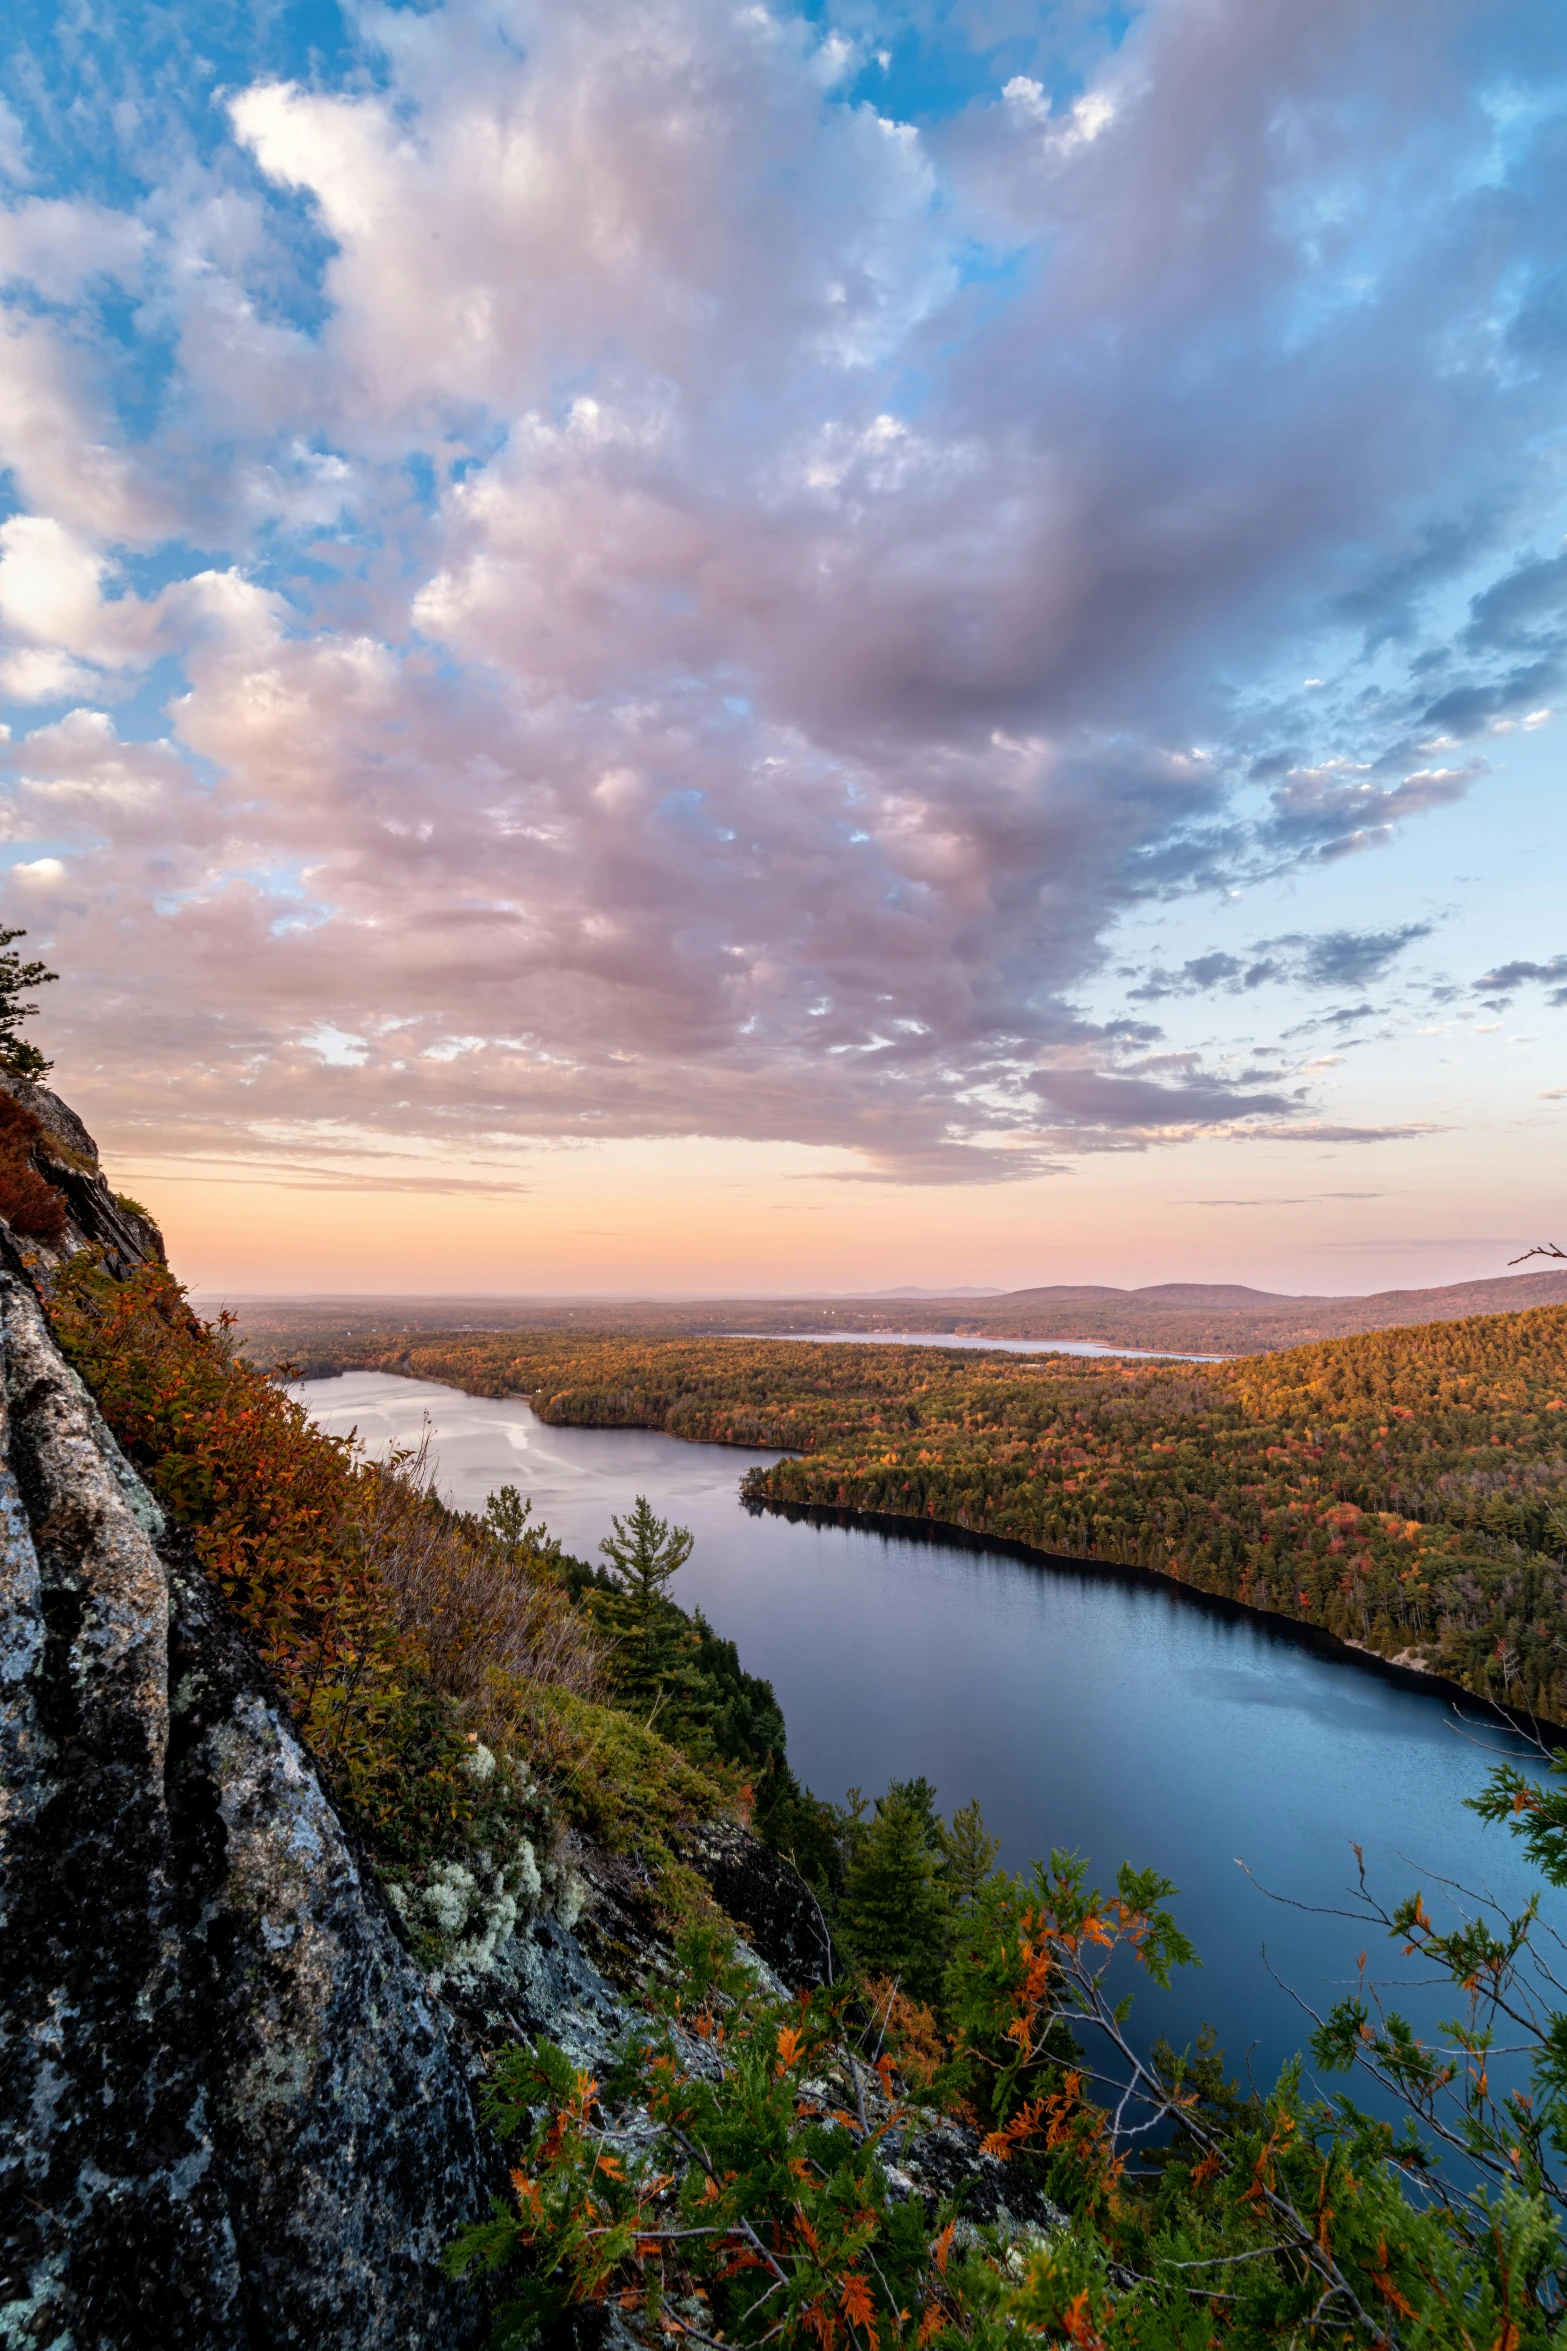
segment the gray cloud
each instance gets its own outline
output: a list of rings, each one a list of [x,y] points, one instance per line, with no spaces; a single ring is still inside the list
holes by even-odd
[[[1492,996],[1505,993],[1527,983],[1544,983],[1551,991],[1546,1000],[1553,1007],[1567,1006],[1567,956],[1556,956],[1546,963],[1518,959],[1499,966],[1473,984],[1476,993]]]
[[[1195,1078],[1173,1085],[1135,1076],[1121,1076],[1076,1069],[1037,1071],[1031,1085],[1057,1119],[1086,1127],[1149,1130],[1221,1125],[1262,1115],[1288,1113],[1297,1107],[1288,1097],[1274,1093],[1246,1094],[1216,1078]]]
[[[1182,1202],[1177,1204],[1216,1208],[1278,1207],[1288,1205],[1308,1205],[1323,1199],[1341,1199],[1358,1201],[1383,1197],[1380,1191],[1335,1190],[1314,1192],[1303,1195],[1208,1198]]]
[[[1305,942],[1301,973],[1304,984],[1313,988],[1360,987],[1384,975],[1400,954],[1410,945],[1431,935],[1436,925],[1428,921],[1411,923],[1383,932],[1333,931]]]
[[[1219,992],[1237,996],[1267,983],[1285,983],[1312,990],[1363,986],[1385,975],[1405,948],[1433,934],[1434,922],[1412,922],[1386,931],[1337,930],[1313,935],[1291,933],[1255,942],[1243,957],[1217,951],[1188,960],[1174,972],[1158,967],[1127,994],[1132,1001],[1151,1001],[1164,997]]]
[[[1244,1131],[1251,1136],[1263,1140],[1284,1140],[1308,1144],[1376,1144],[1392,1141],[1415,1140],[1446,1131],[1434,1121],[1376,1125],[1312,1120],[1288,1128],[1259,1126]]]
[[[236,83],[226,140],[137,116],[135,166],[160,182],[136,205],[18,193],[8,212],[0,450],[22,510],[0,542],[0,681],[14,698],[5,904],[65,971],[51,1033],[125,1141],[296,1154],[396,1133],[442,1149],[608,1136],[717,1135],[850,1147],[876,1176],[986,1182],[1037,1169],[1042,1099],[1070,1149],[1294,1111],[1284,1097],[1116,1072],[1148,1024],[1088,1031],[1070,1007],[1122,915],[1150,899],[1371,847],[1474,786],[1485,766],[1420,747],[1414,720],[1465,694],[1517,697],[1558,658],[1557,576],[1505,535],[1561,389],[1550,367],[1559,125],[1546,107],[1499,132],[1485,94],[1531,25],[1538,73],[1567,61],[1563,29],[1522,0],[1414,0],[1396,19],[1338,0],[1150,6],[1115,51],[1083,34],[1081,101],[1055,102],[1026,70],[923,129],[885,119],[811,24],[711,0],[461,1],[370,17],[343,84]],[[1130,994],[1368,986],[1424,925],[1202,956]],[[1277,682],[1324,626],[1406,649],[1407,668],[1373,706],[1357,681],[1308,708]],[[125,362],[96,309],[106,277],[144,334],[157,414],[118,415]],[[1482,569],[1460,640],[1441,644],[1430,599]],[[1491,338],[1512,322],[1538,364],[1504,381]],[[1270,798],[1258,821],[1233,796],[1260,762]],[[1029,1073],[1090,1047],[1103,1069]]]
[[[1369,1018],[1377,1017],[1377,1008],[1369,1002],[1363,1002],[1358,1005],[1339,1007],[1305,1022],[1297,1024],[1284,1033],[1292,1038],[1326,1028],[1344,1030],[1357,1025]]]

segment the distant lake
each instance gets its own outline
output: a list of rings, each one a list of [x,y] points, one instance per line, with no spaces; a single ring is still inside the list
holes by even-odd
[[[973,1334],[942,1334],[929,1332],[820,1330],[808,1332],[724,1332],[711,1335],[761,1340],[781,1340],[801,1343],[878,1344],[1001,1351],[1019,1354],[1063,1354],[1087,1357],[1124,1357],[1137,1359],[1212,1362],[1227,1360],[1217,1355],[1190,1355],[1171,1350],[1151,1350],[1112,1346],[1089,1341],[991,1338]]]
[[[1059,1845],[1083,1851],[1104,1883],[1123,1858],[1161,1868],[1181,1889],[1175,1912],[1206,1961],[1167,1994],[1139,1992],[1136,2020],[1182,2044],[1209,2018],[1238,2072],[1248,2056],[1263,2085],[1306,2037],[1307,2021],[1261,1960],[1319,2008],[1349,1986],[1366,1933],[1352,1919],[1316,1917],[1266,1901],[1235,1864],[1242,1857],[1264,1882],[1298,1900],[1345,1907],[1359,1841],[1374,1885],[1389,1899],[1420,1883],[1438,1917],[1445,1906],[1436,1874],[1519,1901],[1530,1882],[1511,1838],[1461,1810],[1491,1760],[1458,1729],[1440,1695],[1271,1622],[1141,1573],[745,1511],[736,1497],[740,1475],[772,1454],[680,1441],[655,1432],[545,1427],[523,1403],[472,1398],[441,1385],[357,1372],[295,1390],[323,1428],[358,1431],[372,1452],[417,1439],[428,1414],[447,1498],[472,1508],[504,1482],[521,1487],[570,1551],[587,1559],[638,1492],[697,1537],[675,1594],[738,1644],[743,1665],[772,1679],[787,1717],[790,1761],[801,1778],[825,1796],[924,1772],[937,1784],[944,1811],[976,1796],[1013,1869]],[[1567,1903],[1547,1892],[1546,1916],[1567,1926]],[[1484,1737],[1515,1755],[1523,1744],[1499,1728]],[[1392,1946],[1371,1953],[1396,1978]]]

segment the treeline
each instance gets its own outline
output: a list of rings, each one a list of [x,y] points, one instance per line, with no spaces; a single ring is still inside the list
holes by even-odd
[[[799,1455],[748,1474],[750,1501],[914,1517],[1024,1543],[1053,1554],[1143,1566],[1448,1676],[1476,1692],[1567,1720],[1567,1307],[1372,1333],[1226,1364],[1160,1364],[726,1339],[663,1342],[461,1333],[414,1340],[372,1356],[376,1365],[488,1395],[523,1394],[545,1421],[567,1425],[652,1427],[683,1437]]]

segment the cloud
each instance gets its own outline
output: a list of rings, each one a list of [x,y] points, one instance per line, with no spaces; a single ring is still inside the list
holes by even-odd
[[[1262,1140],[1286,1140],[1294,1143],[1347,1144],[1367,1144],[1418,1139],[1446,1131],[1436,1122],[1413,1122],[1402,1124],[1359,1124],[1314,1120],[1305,1120],[1294,1126],[1256,1126],[1244,1131],[1251,1137]]]
[[[1273,817],[1263,836],[1283,852],[1331,860],[1390,843],[1398,823],[1456,803],[1489,768],[1483,759],[1475,758],[1458,767],[1420,767],[1391,783],[1367,771],[1367,765],[1341,757],[1320,766],[1292,768],[1272,793]],[[1435,709],[1426,712],[1427,723],[1439,723]]]
[[[1526,983],[1544,983],[1551,991],[1546,1000],[1553,1007],[1567,1006],[1567,955],[1559,955],[1546,962],[1515,960],[1496,967],[1473,984],[1476,993],[1492,996],[1510,991]]]
[[[1170,1129],[1219,1126],[1265,1114],[1291,1112],[1296,1104],[1280,1094],[1244,1094],[1220,1080],[1196,1078],[1172,1085],[1141,1077],[1114,1075],[1078,1069],[1038,1071],[1030,1083],[1050,1112],[1067,1123],[1099,1128],[1165,1131]]]
[[[90,1068],[118,1130],[194,1151],[244,1134],[296,1159],[325,1135],[410,1137],[439,1150],[596,1136],[728,1136],[849,1150],[878,1181],[1005,1181],[1064,1152],[1303,1115],[1293,1097],[1125,1068],[1148,1024],[1086,1025],[1074,1006],[1124,915],[1152,900],[1344,856],[1454,803],[1486,768],[1421,746],[1444,699],[1543,693],[1558,652],[1558,573],[1513,538],[1556,419],[1553,379],[1497,360],[1514,325],[1545,348],[1560,126],[1552,110],[1495,112],[1527,28],[1538,75],[1567,40],[1525,0],[1420,0],[1396,23],[1341,0],[1157,0],[1115,35],[989,6],[1019,49],[990,77],[978,17],[910,16],[907,40],[969,43],[960,93],[902,120],[875,61],[878,9],[837,33],[796,12],[699,0],[454,1],[358,18],[329,54],[293,54],[275,11],[234,32],[219,110],[172,68],[131,110],[112,103],[123,52],[74,114],[16,93],[15,187],[0,220],[0,453],[20,509],[0,529],[0,685],[17,703],[7,826],[33,931],[65,973],[51,1016],[63,1074]],[[1147,976],[1134,998],[1370,987],[1426,926],[1272,940]],[[1374,691],[1353,667],[1368,636],[1392,650]]]
[[[62,679],[90,680],[83,661],[112,672],[150,659],[158,616],[157,608],[132,596],[104,597],[108,565],[103,556],[52,517],[16,514],[0,525],[0,624],[21,649],[10,657],[17,664],[35,663],[41,676],[56,662]],[[24,699],[54,698],[73,689],[73,683],[55,687],[55,697],[37,691],[18,697]]]
[[[926,1149],[902,1147],[883,1155],[868,1153],[869,1164],[861,1168],[837,1170],[803,1180],[858,1184],[867,1183],[930,1186],[993,1186],[1067,1172],[1060,1158],[1015,1142],[1001,1148],[981,1148],[949,1143]]]
[[[1469,621],[1458,641],[1461,655],[1480,656],[1482,667],[1472,668],[1426,708],[1423,722],[1458,738],[1484,730],[1505,731],[1517,713],[1533,714],[1567,675],[1567,556],[1525,559],[1471,600]]]
[[[1383,976],[1406,947],[1431,935],[1436,925],[1428,921],[1413,922],[1382,932],[1337,930],[1304,942],[1301,976],[1304,984],[1313,988],[1361,987]],[[1293,938],[1278,944],[1295,944]]]
[[[218,1173],[211,1163],[194,1156],[182,1168],[158,1167],[159,1184],[188,1182],[227,1188],[262,1188],[312,1192],[504,1199],[526,1196],[532,1186],[512,1180],[465,1177],[437,1168],[418,1174],[391,1175],[357,1165],[346,1168],[300,1166],[278,1158],[259,1158],[251,1163],[239,1163],[240,1173]]]
[[[1367,1001],[1357,1005],[1340,1007],[1290,1028],[1284,1033],[1292,1038],[1325,1028],[1343,1030],[1377,1016],[1377,1008]]]
[[[60,701],[92,690],[97,681],[93,673],[58,647],[23,646],[0,656],[0,691],[16,702],[27,704]]]
[[[1255,942],[1241,957],[1219,950],[1188,960],[1174,972],[1155,967],[1140,984],[1128,990],[1129,1001],[1152,1001],[1165,997],[1209,993],[1244,994],[1270,982],[1314,990],[1363,986],[1383,976],[1407,947],[1431,935],[1436,925],[1421,920],[1381,931],[1340,929],[1313,935],[1291,933]],[[1365,1005],[1339,1018],[1355,1018],[1372,1008]]]
[[[1175,1204],[1227,1209],[1257,1207],[1275,1208],[1280,1206],[1309,1205],[1324,1199],[1344,1199],[1357,1201],[1384,1197],[1380,1191],[1339,1190],[1288,1196],[1255,1196],[1244,1198],[1232,1197],[1201,1199]]]
[[[14,109],[0,98],[0,176],[18,184],[25,184],[31,176],[26,157],[26,142],[23,127]]]

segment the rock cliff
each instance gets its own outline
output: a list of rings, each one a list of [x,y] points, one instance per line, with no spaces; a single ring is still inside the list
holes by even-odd
[[[623,1997],[570,1929],[546,1915],[509,1940],[484,1981],[438,1997],[411,1955],[350,1827],[337,1813],[254,1656],[54,1342],[35,1285],[54,1260],[89,1243],[121,1279],[163,1251],[151,1222],[110,1191],[82,1123],[45,1088],[11,1090],[38,1122],[31,1165],[66,1197],[67,1224],[47,1241],[0,1223],[0,1736],[0,2344],[64,2351],[297,2346],[330,2351],[478,2345],[488,2332],[482,2301],[439,2271],[439,2251],[505,2176],[475,2111],[481,2053],[498,2040],[545,2029],[592,2062],[626,2022]],[[737,1826],[719,1827],[690,1855],[791,1981],[819,1966],[820,1928],[800,1881]],[[585,1937],[629,1971],[657,1958],[615,1889],[615,1863],[583,1846],[574,1857],[590,1888]]]
[[[381,1896],[251,1656],[53,1341],[28,1274],[39,1254],[0,1234],[0,1519],[0,1757],[0,1940],[5,2276],[0,2342],[97,2351],[133,2346],[402,2345],[483,2340],[482,2313],[434,2267],[442,2242],[482,2201],[496,2168],[475,2120],[467,2053],[401,1945]],[[72,1168],[71,1224],[128,1268],[156,1246],[147,1226],[118,1207],[94,1168]],[[84,1160],[92,1147],[73,1120],[65,1143]]]
[[[118,1282],[163,1259],[162,1238],[142,1210],[109,1190],[87,1129],[47,1088],[0,1085],[0,1326],[0,2346],[35,2351],[476,2351],[490,2328],[483,2294],[446,2277],[441,2250],[506,2184],[506,2164],[481,2120],[476,2089],[497,2045],[544,2032],[595,2073],[633,2018],[627,1995],[671,1960],[650,1921],[641,1865],[571,1833],[554,1869],[557,1914],[538,1905],[474,1967],[427,1975],[352,1828],[332,1800],[258,1659],[55,1341],[44,1305],[49,1277],[75,1249],[91,1248]],[[670,1832],[678,1861],[704,1879],[774,1989],[799,1989],[832,1974],[833,1952],[815,1897],[790,1867],[731,1819]],[[965,2131],[934,2113],[912,2116],[884,2145],[891,2190],[934,2204],[961,2182],[976,2215],[1015,2233],[1051,2218]]]

